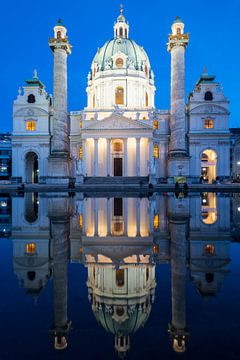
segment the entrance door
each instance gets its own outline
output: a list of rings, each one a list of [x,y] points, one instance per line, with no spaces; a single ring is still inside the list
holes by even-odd
[[[114,158],[114,176],[123,176],[123,159],[121,158]]]

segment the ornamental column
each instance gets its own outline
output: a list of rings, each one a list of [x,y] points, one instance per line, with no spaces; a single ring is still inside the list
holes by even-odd
[[[98,176],[98,139],[94,139],[94,176]]]
[[[186,129],[185,106],[185,50],[189,41],[189,35],[184,33],[184,24],[178,16],[172,26],[172,34],[169,35],[168,50],[171,54],[171,107],[170,130],[171,132],[169,148],[169,176],[189,176],[189,160],[186,143]]]
[[[128,147],[127,142],[128,144],[128,139],[126,139],[128,138],[124,139],[124,176],[127,177],[128,175]]]
[[[108,139],[107,137],[107,176],[111,176],[111,139]]]
[[[70,153],[69,130],[69,121],[67,109],[67,57],[71,52],[71,46],[66,35],[67,34],[67,30],[62,23],[60,19],[58,23],[54,28],[54,38],[49,39],[49,44],[54,56],[54,111],[51,126],[52,130],[51,139],[51,148],[49,160],[48,179],[48,183],[68,183],[70,175]]]

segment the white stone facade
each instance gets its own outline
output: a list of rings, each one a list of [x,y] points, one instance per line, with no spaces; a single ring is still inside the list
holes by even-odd
[[[222,179],[230,176],[230,141],[228,101],[224,95],[220,84],[214,81],[214,77],[203,73],[186,105],[185,96],[185,52],[190,37],[184,31],[184,23],[178,18],[174,21],[168,43],[168,49],[171,53],[171,110],[155,109],[155,93],[154,76],[149,59],[144,49],[129,38],[129,25],[122,13],[114,26],[114,38],[99,49],[92,63],[87,86],[87,106],[84,110],[67,113],[67,56],[72,51],[66,36],[66,29],[60,22],[54,29],[54,38],[48,42],[54,53],[54,104],[36,75],[28,82],[14,103],[13,120],[13,177],[18,178],[25,182],[45,181],[50,176],[53,182],[59,182],[66,171],[66,179],[72,178],[80,184],[87,177],[149,177],[151,182],[164,181],[173,181],[174,177],[184,177],[195,182],[204,181],[212,182],[218,177]],[[29,130],[25,124],[30,120],[34,121],[35,128]],[[28,95],[34,95],[34,102],[29,102]],[[64,154],[66,158],[63,162],[58,156]]]

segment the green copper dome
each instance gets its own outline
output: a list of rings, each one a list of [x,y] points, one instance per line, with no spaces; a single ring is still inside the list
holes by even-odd
[[[147,55],[144,49],[131,39],[125,38],[115,38],[105,43],[103,47],[99,49],[93,61],[98,67],[98,71],[102,71],[113,68],[113,60],[112,58],[114,55],[122,53],[127,56],[126,65],[127,68],[132,68],[138,70],[143,70],[146,63],[149,67],[149,60]]]

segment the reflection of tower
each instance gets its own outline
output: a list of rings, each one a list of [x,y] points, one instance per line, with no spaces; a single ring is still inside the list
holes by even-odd
[[[172,26],[172,34],[169,36],[168,49],[171,54],[171,120],[170,124],[171,132],[169,153],[170,161],[169,176],[177,176],[181,175],[185,176],[189,175],[189,159],[187,155],[186,140],[186,130],[185,107],[185,50],[188,44],[189,40],[188,34],[184,34],[184,24],[178,16]]]
[[[68,183],[70,174],[69,139],[69,123],[67,111],[67,57],[71,52],[71,46],[69,43],[67,35],[67,30],[60,20],[54,28],[54,38],[49,40],[49,45],[53,52],[54,56],[54,112],[52,124],[52,130],[51,153],[49,159],[49,182],[55,182]]]
[[[130,348],[130,334],[134,334],[141,326],[144,326],[149,316],[154,298],[155,288],[156,284],[155,279],[155,266],[148,262],[149,257],[142,257],[142,263],[127,264],[116,269],[114,265],[88,264],[88,280],[87,284],[91,298],[92,308],[97,321],[104,327],[106,331],[110,332],[115,335],[115,348],[120,358],[124,358],[127,352]]]
[[[171,271],[172,293],[172,320],[169,326],[169,331],[172,341],[174,351],[179,353],[185,351],[186,347],[186,339],[187,335],[186,328],[186,279],[186,235],[188,218],[186,212],[185,215],[182,207],[182,211],[178,212],[181,208],[177,200],[176,202],[176,212],[171,214],[169,220],[169,225],[171,241]]]
[[[68,279],[68,269],[69,247],[69,219],[70,213],[67,199],[60,198],[50,199],[49,206],[49,215],[51,222],[51,228],[53,255],[53,277],[54,299],[54,321],[51,332],[55,339],[55,344],[54,346],[56,350],[64,350],[67,346],[67,339],[70,329],[71,323],[68,319],[67,310],[67,301]]]

